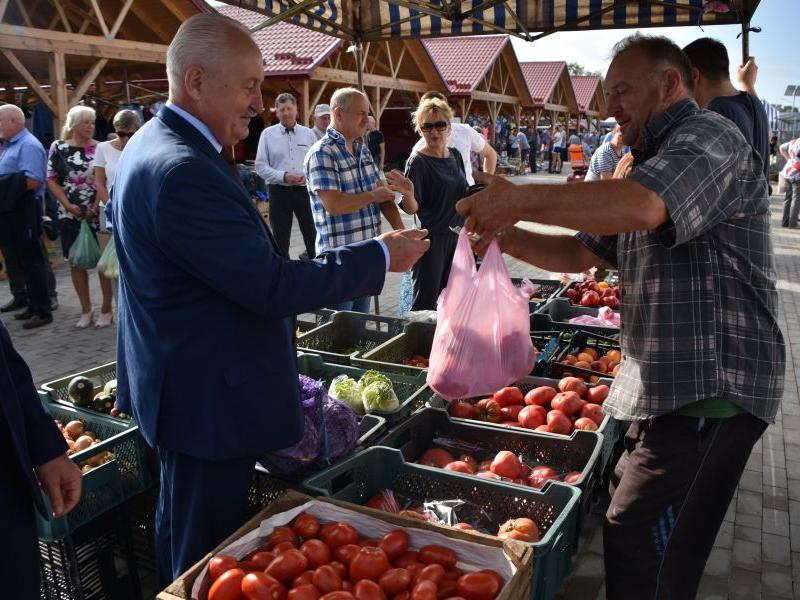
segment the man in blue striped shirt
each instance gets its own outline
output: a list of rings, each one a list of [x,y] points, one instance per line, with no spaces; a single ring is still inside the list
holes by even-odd
[[[622,154],[623,146],[621,132],[618,124],[612,132],[612,136],[611,141],[601,144],[591,157],[589,168],[585,177],[584,181],[595,181],[612,178],[618,162]]]

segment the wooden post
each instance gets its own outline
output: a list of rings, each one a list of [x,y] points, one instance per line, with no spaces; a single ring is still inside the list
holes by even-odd
[[[66,79],[65,58],[63,53],[59,52],[53,52],[48,57],[49,74],[51,86],[51,97],[55,107],[54,122],[54,132],[57,138],[60,136],[60,131],[64,124],[68,110],[68,103],[66,85]]]
[[[302,105],[302,114],[300,117],[299,121],[305,125],[310,126],[310,109],[309,86],[309,80],[305,79],[302,83],[302,94],[303,98]]]

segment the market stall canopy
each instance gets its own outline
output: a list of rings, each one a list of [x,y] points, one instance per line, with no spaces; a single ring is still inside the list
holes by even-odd
[[[396,39],[506,33],[531,41],[554,32],[563,31],[724,24],[740,24],[747,28],[760,0],[452,0],[222,0],[228,4],[250,9],[272,17],[258,27],[264,27],[283,20],[355,41],[372,41]]]
[[[581,76],[574,75],[570,77],[578,106],[579,113],[597,117],[606,113],[606,102],[601,80],[600,76],[595,75]]]

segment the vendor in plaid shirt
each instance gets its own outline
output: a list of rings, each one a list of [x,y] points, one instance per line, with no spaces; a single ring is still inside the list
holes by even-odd
[[[317,233],[316,244],[317,254],[355,242],[373,238],[381,234],[381,213],[395,230],[404,228],[393,190],[382,182],[381,173],[363,139],[368,125],[369,103],[366,94],[354,88],[343,88],[335,91],[331,99],[332,121],[324,137],[311,147],[304,161],[304,169]],[[366,297],[334,306],[338,310],[370,311],[370,298]]]
[[[605,413],[632,423],[625,437],[625,451],[611,476],[611,502],[603,529],[607,595],[609,599],[694,598],[707,558],[753,446],[775,417],[783,392],[785,350],[777,319],[777,297],[766,179],[757,156],[734,123],[715,113],[699,109],[692,97],[690,64],[680,48],[666,38],[634,35],[617,44],[607,77],[608,110],[621,127],[624,144],[638,148],[634,170],[628,178],[562,186],[538,185],[517,186],[494,178],[486,190],[462,200],[456,208],[467,216],[465,228],[481,237],[474,247],[480,254],[498,233],[503,251],[554,272],[580,272],[596,264],[619,269],[622,298],[622,366],[604,406]],[[577,236],[538,234],[512,226],[520,219],[581,230]]]

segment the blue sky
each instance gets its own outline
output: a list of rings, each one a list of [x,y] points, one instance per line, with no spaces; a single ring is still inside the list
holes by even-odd
[[[800,16],[800,0],[761,0],[750,25],[762,27],[761,33],[750,33],[750,54],[755,57],[759,68],[756,87],[759,96],[772,103],[792,105],[792,98],[782,96],[788,84],[800,84],[800,56],[797,52],[798,20]],[[606,72],[609,61],[609,52],[614,44],[636,30],[606,30],[556,33],[535,42],[526,42],[519,39],[511,38],[520,61],[543,60],[563,60],[580,63],[589,70]],[[694,26],[645,29],[639,31],[665,35],[683,47],[698,37],[712,37],[724,43],[727,47],[732,68],[732,79],[735,83],[735,68],[741,61],[741,40],[735,37],[742,29],[737,26],[704,26],[705,32]],[[795,103],[800,107],[800,96]]]

